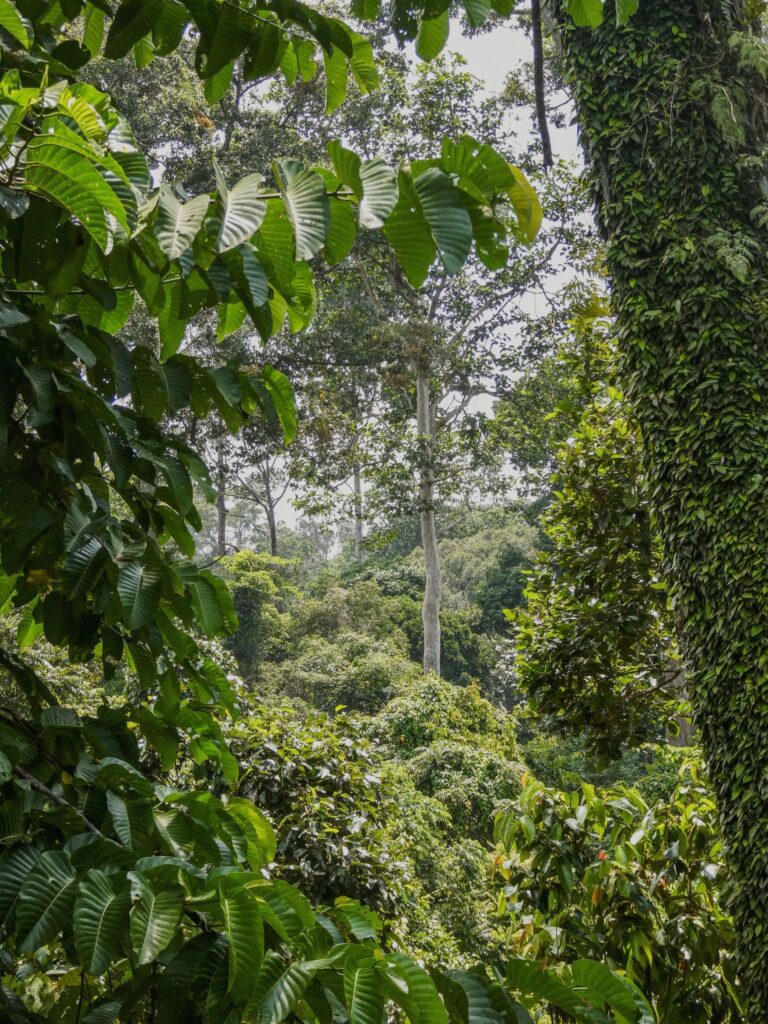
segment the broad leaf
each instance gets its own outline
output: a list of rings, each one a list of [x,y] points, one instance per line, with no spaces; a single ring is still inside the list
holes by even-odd
[[[223,211],[217,239],[217,251],[222,252],[233,248],[252,237],[263,221],[267,207],[266,200],[260,197],[263,175],[252,174],[243,178],[229,191],[217,166],[217,186],[222,201]]]
[[[296,260],[308,260],[317,254],[324,246],[330,223],[329,203],[323,178],[315,172],[297,168],[286,163],[281,166],[287,182],[287,186],[283,193],[286,210],[294,229]]]
[[[67,856],[63,853],[55,851],[45,851],[27,876],[20,890],[16,914],[16,923],[19,934],[23,936],[20,946],[21,951],[30,953],[55,940],[71,921],[71,915],[76,893],[76,875]]]
[[[210,200],[210,196],[203,194],[181,204],[168,185],[161,185],[157,208],[157,219],[155,225],[155,233],[162,252],[171,260],[178,258],[189,248],[202,225]]]
[[[136,872],[130,874],[133,903],[130,916],[130,933],[131,943],[140,965],[152,962],[176,937],[182,917],[184,896],[181,885],[164,880],[157,888],[144,876]]]
[[[152,622],[159,602],[161,587],[161,576],[159,570],[139,562],[130,562],[120,568],[117,583],[117,589],[125,615],[126,626],[133,631]]]
[[[118,958],[122,949],[130,902],[130,898],[127,886],[117,889],[114,883],[124,881],[124,876],[109,876],[100,870],[94,869],[87,872],[79,883],[73,918],[75,946],[86,972],[97,975],[104,973],[113,960]]]
[[[263,923],[257,900],[241,887],[224,880],[221,887],[220,902],[224,920],[224,929],[229,945],[229,977],[227,993],[238,1006],[247,1001],[255,985],[264,955]]]

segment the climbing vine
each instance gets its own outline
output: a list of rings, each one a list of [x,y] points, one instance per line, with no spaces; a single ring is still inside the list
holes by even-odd
[[[713,0],[671,0],[663,4],[645,2],[626,26],[618,28],[607,3],[603,24],[593,30],[574,26],[564,2],[554,4],[566,72],[574,92],[595,191],[599,223],[609,242],[608,260],[622,361],[622,379],[643,434],[651,496],[658,517],[673,605],[696,714],[717,795],[733,873],[730,896],[740,939],[739,964],[751,1022],[768,1022],[768,826],[765,773],[768,766],[768,657],[764,638],[768,629],[768,551],[765,544],[768,461],[768,312],[765,202],[768,191],[763,154],[768,114],[764,48],[755,19],[764,5]]]

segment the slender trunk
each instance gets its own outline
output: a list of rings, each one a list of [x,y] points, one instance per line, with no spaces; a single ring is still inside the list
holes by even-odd
[[[362,492],[361,475],[359,466],[355,465],[353,471],[354,510],[355,530],[355,556],[357,561],[362,561],[362,545],[364,537],[364,528],[362,512]]]
[[[217,498],[216,502],[217,516],[217,539],[216,552],[217,556],[225,556],[227,549],[226,531],[227,521],[227,511],[225,495],[226,479],[226,465],[223,445],[219,444],[217,452]]]
[[[435,507],[434,447],[435,415],[430,396],[429,366],[421,363],[417,370],[416,388],[420,491],[420,515],[422,544],[424,553],[426,581],[422,612],[424,647],[423,666],[425,674],[432,672],[439,676],[441,651],[440,610],[442,585],[440,560],[437,542]]]
[[[572,26],[564,0],[551,0],[559,25],[566,72],[575,93],[583,141],[593,174],[600,226],[609,242],[608,257],[624,381],[643,435],[653,505],[661,535],[693,705],[718,803],[727,850],[729,903],[736,920],[737,960],[749,1024],[768,1024],[768,632],[768,415],[768,319],[765,312],[768,248],[763,149],[766,139],[766,84],[749,68],[748,49],[761,46],[743,12],[757,7],[732,0],[644,0],[626,30],[617,29],[612,3],[608,3],[604,25],[592,32]]]
[[[267,520],[270,543],[270,554],[277,557],[278,551],[277,531],[276,522],[276,512],[271,485],[271,469],[268,461],[262,465],[262,478],[264,486],[265,496],[264,508]]]
[[[545,78],[541,4],[541,0],[531,0],[532,32],[533,64],[536,115],[542,149],[543,164],[546,171],[553,166],[554,161],[547,117],[545,86]]]

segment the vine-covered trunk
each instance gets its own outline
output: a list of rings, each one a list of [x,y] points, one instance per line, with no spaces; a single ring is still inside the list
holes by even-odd
[[[752,1024],[768,1021],[768,287],[768,210],[764,160],[766,87],[754,68],[766,57],[743,12],[762,6],[743,0],[644,0],[627,28],[616,29],[613,4],[607,2],[605,24],[595,31],[574,27],[561,0],[552,0],[567,74],[578,106],[580,128],[597,195],[599,222],[609,242],[608,257],[625,385],[643,434],[651,487],[696,715],[720,807],[731,872],[730,892],[739,944],[738,963]]]
[[[425,564],[425,590],[422,608],[423,636],[424,644],[423,664],[424,672],[440,675],[441,644],[440,611],[442,586],[441,569],[437,539],[435,508],[434,446],[435,416],[430,394],[428,367],[419,365],[416,388],[420,487],[420,510],[421,533]]]

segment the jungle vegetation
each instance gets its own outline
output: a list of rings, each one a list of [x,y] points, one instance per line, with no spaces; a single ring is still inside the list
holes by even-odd
[[[768,624],[766,348],[768,17],[763,0],[390,0],[0,0],[0,1021],[12,1024],[562,1024],[762,1024],[768,1020]],[[510,49],[501,87],[489,88],[463,53],[467,39],[494,60]],[[575,125],[583,157],[566,159],[560,148]]]

